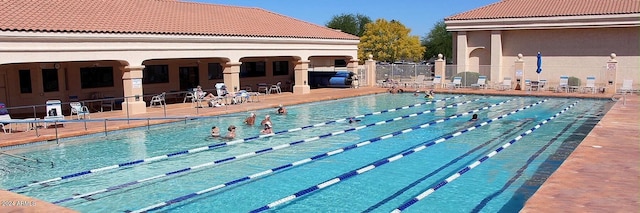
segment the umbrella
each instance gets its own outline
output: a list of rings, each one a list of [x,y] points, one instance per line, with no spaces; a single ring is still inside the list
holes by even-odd
[[[537,67],[536,71],[538,75],[538,80],[539,82],[539,78],[541,71],[542,73],[542,61],[541,54],[539,51],[537,54]]]

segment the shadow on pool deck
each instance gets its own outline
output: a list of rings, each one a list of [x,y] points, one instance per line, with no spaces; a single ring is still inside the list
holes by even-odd
[[[567,212],[635,212],[640,208],[640,154],[640,131],[638,95],[629,95],[624,106],[622,101],[617,102],[562,165],[558,169],[527,202],[521,212],[555,212],[559,210]],[[166,107],[166,116],[171,117],[211,116],[241,112],[246,112],[269,108],[275,109],[279,104],[290,105],[327,100],[332,100],[386,92],[386,88],[363,87],[356,89],[338,89],[328,88],[311,90],[311,94],[301,95],[286,93],[261,96],[259,102],[246,103],[219,108],[195,108],[189,103],[171,104]],[[6,191],[0,190],[1,201],[13,201],[25,204],[35,204],[35,206],[0,206],[0,212],[75,212],[46,202]],[[437,89],[436,93],[449,93],[554,97],[610,98],[611,94],[555,93],[551,92],[530,92],[515,90],[508,91],[460,89],[453,90]],[[33,130],[8,134],[0,134],[0,146],[8,146],[56,139],[56,129],[38,129],[38,137]],[[71,137],[104,132],[104,122],[87,122],[86,131],[84,122],[66,123],[63,128],[58,129],[58,138]],[[175,121],[176,120],[136,120],[129,123],[125,121],[118,122],[110,121],[107,127],[108,131],[124,129]],[[120,111],[92,113],[91,118],[96,120],[120,118],[127,117]],[[147,113],[131,116],[131,118],[163,117],[165,112],[164,108],[147,108]],[[14,128],[21,128],[19,124]],[[407,87],[408,92],[413,90]]]

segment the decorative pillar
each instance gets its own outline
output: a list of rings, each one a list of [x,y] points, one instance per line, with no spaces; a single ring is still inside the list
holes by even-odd
[[[243,63],[237,62],[229,62],[224,65],[223,76],[223,81],[228,91],[235,92],[239,91],[240,85],[239,79],[240,65]]]
[[[146,103],[143,99],[143,92],[142,81],[144,65],[138,66],[125,66],[123,73],[123,88],[124,92],[125,100],[122,104],[123,111],[127,114],[137,114],[146,113]]]
[[[376,85],[376,62],[377,61],[373,60],[373,55],[371,54],[368,55],[368,60],[365,61],[366,73],[364,77],[365,77],[365,79],[361,79],[360,81],[364,80],[367,86],[372,86]]]
[[[347,65],[347,71],[352,72],[358,74],[358,64],[359,60],[357,59],[351,59]]]
[[[297,61],[294,70],[295,68],[295,84],[293,89],[293,93],[296,94],[306,94],[310,93],[310,87],[308,84],[308,72],[309,62],[311,61],[303,60],[298,60],[300,61]]]
[[[502,58],[503,53],[502,52],[503,47],[502,49],[501,31],[492,31],[491,34],[491,59],[490,76],[488,76],[490,80],[496,81],[500,81],[502,78]]]
[[[446,60],[444,59],[442,54],[438,54],[434,64],[434,75],[439,76],[441,76],[441,80],[440,85],[441,88],[444,88],[444,83],[446,64]],[[434,85],[434,86],[436,89],[438,85]]]
[[[515,78],[514,80],[516,83],[517,84],[515,89],[517,90],[521,90],[521,88],[524,88],[524,63],[523,56],[520,52],[517,56],[517,58],[514,63],[515,68],[515,72],[514,74]]]
[[[616,94],[617,90],[617,63],[616,56],[615,52],[610,54],[610,58],[607,62],[606,77],[605,87],[608,89],[606,89],[606,93]]]
[[[457,68],[456,73],[463,72],[468,70],[468,45],[466,32],[457,32],[457,46],[455,47],[457,50],[457,59],[456,64],[457,62]],[[442,75],[443,79],[445,78],[444,74],[443,76]]]

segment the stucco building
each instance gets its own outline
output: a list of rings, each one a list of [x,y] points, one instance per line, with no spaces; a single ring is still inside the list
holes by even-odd
[[[121,107],[133,113],[145,112],[146,103],[143,98],[136,98],[164,92],[179,92],[200,85],[205,89],[213,90],[215,83],[224,82],[230,90],[252,89],[256,92],[258,83],[274,84],[279,82],[290,91],[301,94],[308,93],[310,89],[307,79],[309,67],[343,67],[356,71],[358,62],[357,51],[358,37],[258,8],[242,7],[167,0],[94,0],[36,1],[6,0],[0,2],[0,101],[11,107],[27,105],[41,105],[51,98],[67,102],[67,97],[76,96],[82,100],[110,97],[123,97]]]
[[[505,77],[528,79],[544,79],[553,84],[557,84],[561,75],[573,76],[584,80],[588,76],[595,76],[599,85],[610,87],[619,86],[623,79],[632,79],[636,89],[640,78],[640,1],[634,0],[589,1],[581,0],[541,0],[537,1],[517,0],[503,0],[496,3],[445,18],[448,31],[453,32],[453,60],[455,72],[472,71],[485,75],[493,82],[499,82]],[[523,54],[523,76],[517,76],[514,61],[518,60],[518,54]],[[537,52],[541,52],[543,70],[538,77],[537,71]],[[613,61],[615,65],[607,65],[608,61]],[[611,53],[615,53],[616,57],[610,57]]]

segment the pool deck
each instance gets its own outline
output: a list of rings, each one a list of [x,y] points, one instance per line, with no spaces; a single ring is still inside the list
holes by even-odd
[[[640,111],[638,95],[627,95],[625,106],[622,101],[618,101],[562,165],[527,202],[522,212],[637,212],[640,207]],[[129,116],[141,120],[125,121],[108,121],[106,127],[108,131],[132,128],[180,120],[179,117],[210,116],[242,112],[247,112],[268,108],[276,108],[279,104],[290,105],[327,100],[332,100],[386,92],[386,88],[365,87],[356,89],[337,89],[331,88],[313,89],[310,94],[300,95],[285,93],[259,96],[259,101],[216,108],[195,108],[189,103],[169,104],[166,108],[166,116],[179,118],[172,120],[144,120],[150,117],[165,117],[165,108],[147,108],[147,112]],[[18,132],[7,134],[0,133],[0,146],[9,146],[51,140],[55,141],[57,133],[59,138],[71,137],[105,132],[104,122],[83,122],[76,123],[67,123],[61,128],[43,128],[35,130],[26,131],[27,124],[19,124],[14,127]],[[69,209],[51,204],[47,202],[6,191],[0,190],[1,202],[10,201],[23,205],[0,206],[0,212],[76,212]],[[555,93],[547,91],[531,92],[517,90],[501,91],[490,89],[459,89],[453,90],[437,89],[435,93],[447,93],[555,97],[610,98],[612,94]],[[91,113],[91,119],[96,120],[126,118],[122,111]]]

